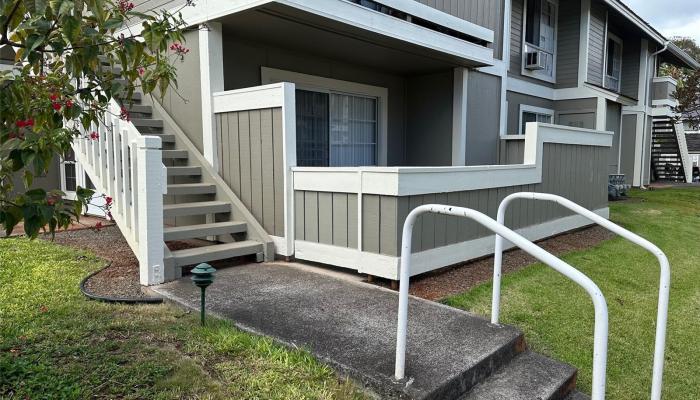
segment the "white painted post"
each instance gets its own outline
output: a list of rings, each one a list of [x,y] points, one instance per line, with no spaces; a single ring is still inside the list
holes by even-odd
[[[656,245],[583,207],[563,197],[549,193],[519,192],[510,195],[503,199],[498,209],[497,222],[503,224],[507,207],[515,199],[524,199],[550,201],[558,204],[578,214],[651,252],[658,260],[660,267],[660,279],[657,311],[656,334],[651,395],[651,400],[660,400],[661,396],[668,308],[670,292],[670,265],[666,256]],[[492,298],[492,312],[491,323],[498,324],[499,319],[502,258],[504,238],[497,234],[496,237],[494,259],[494,274]]]
[[[153,136],[139,136],[137,140],[137,172],[139,176],[137,191],[139,200],[136,205],[139,215],[139,225],[135,230],[140,231],[139,244],[140,284],[145,285],[164,283],[163,214],[163,192],[165,184],[163,180],[161,144],[161,138]]]
[[[468,95],[467,97],[469,69],[465,68],[460,67],[454,68],[453,79],[453,99],[452,132],[452,166],[462,166],[466,165],[466,148],[467,126],[467,107]]]
[[[121,131],[120,135],[122,140],[120,141],[122,158],[121,161],[122,165],[123,183],[123,191],[122,200],[124,207],[123,217],[127,228],[131,231],[133,229],[132,212],[132,190],[130,162],[128,132],[125,126]]]
[[[204,156],[214,169],[218,171],[217,148],[212,95],[224,90],[223,52],[222,25],[218,22],[209,21],[199,26],[199,53],[202,121],[203,143],[203,152]]]
[[[282,83],[283,99],[282,113],[283,145],[284,186],[285,188],[283,200],[284,206],[284,230],[285,234],[286,254],[282,255],[290,256],[294,255],[295,249],[295,234],[294,223],[295,225],[293,176],[292,167],[297,166],[296,149],[296,95],[294,83]]]

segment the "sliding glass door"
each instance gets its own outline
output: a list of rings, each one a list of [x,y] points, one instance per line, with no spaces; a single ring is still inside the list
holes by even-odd
[[[297,143],[297,166],[377,166],[378,102],[376,98],[330,91],[321,92],[298,89],[296,93]]]

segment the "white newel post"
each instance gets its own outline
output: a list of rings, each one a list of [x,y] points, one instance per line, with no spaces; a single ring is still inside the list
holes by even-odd
[[[163,195],[165,187],[161,148],[161,139],[153,136],[139,136],[136,140],[136,174],[138,174],[137,185],[138,201],[136,205],[138,212],[137,225],[134,229],[139,232],[138,239],[139,246],[140,280],[141,285],[152,285],[164,282],[163,206]]]
[[[217,148],[215,130],[215,115],[213,111],[213,93],[224,91],[223,49],[222,28],[221,23],[209,21],[199,27],[199,51],[201,96],[203,140],[203,155],[213,168],[218,171]]]

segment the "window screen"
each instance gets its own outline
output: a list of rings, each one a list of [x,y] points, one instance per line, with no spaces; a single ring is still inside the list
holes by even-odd
[[[328,94],[302,90],[296,90],[296,124],[297,146],[297,165],[302,166],[329,166],[329,101]]]

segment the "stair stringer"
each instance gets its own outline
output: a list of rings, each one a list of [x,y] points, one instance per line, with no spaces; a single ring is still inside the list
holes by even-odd
[[[188,151],[190,164],[194,164],[202,169],[202,174],[201,178],[203,183],[208,183],[213,184],[217,187],[215,198],[217,200],[229,202],[232,208],[231,211],[233,219],[246,222],[248,229],[248,238],[259,242],[263,244],[264,261],[273,261],[275,253],[274,244],[272,239],[262,226],[228,185],[213,168],[160,103],[155,100],[150,102],[153,108],[153,112],[163,121],[164,129],[168,129],[175,135],[177,144]]]
[[[692,183],[692,162],[688,150],[684,127],[682,120],[674,120],[674,129],[676,136],[681,159],[684,170],[684,172],[686,183]]]

